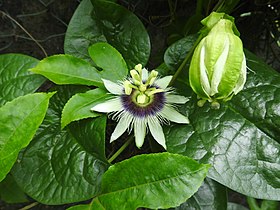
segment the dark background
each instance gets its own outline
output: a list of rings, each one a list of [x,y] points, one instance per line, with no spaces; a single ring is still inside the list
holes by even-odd
[[[0,0],[0,54],[7,53],[23,53],[41,59],[45,57],[42,51],[32,39],[11,18],[15,20],[42,45],[48,55],[63,53],[63,48],[64,36],[69,22],[75,10],[79,4],[80,0]],[[236,20],[237,27],[240,31],[244,46],[258,55],[280,72],[280,0],[242,0],[237,6],[232,13]],[[196,0],[172,0],[173,4],[170,6],[167,0],[119,0],[118,2],[132,11],[139,17],[146,27],[151,38],[152,48],[152,53],[149,65],[153,68],[162,62],[164,52],[174,34],[180,34],[176,38],[184,35],[180,33],[180,22],[185,22],[194,13],[196,5]],[[206,14],[208,11],[202,11]]]

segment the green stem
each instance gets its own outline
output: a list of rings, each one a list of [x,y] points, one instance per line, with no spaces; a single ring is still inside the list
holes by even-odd
[[[250,210],[261,210],[261,209],[257,203],[255,198],[249,197],[247,197],[247,202],[249,206]]]
[[[39,204],[38,202],[33,202],[35,203],[32,203],[20,209],[21,210],[28,210]]]
[[[224,0],[219,0],[219,1],[215,6],[212,11],[219,12],[223,4],[224,4]]]
[[[109,163],[113,162],[126,148],[132,141],[133,139],[133,137],[130,137],[121,147],[118,151],[117,149],[117,152],[112,155],[108,160]]]
[[[202,15],[203,4],[203,0],[197,0],[196,11],[196,15]]]
[[[193,53],[195,49],[198,44],[202,39],[204,37],[201,33],[200,35],[190,50],[187,54],[185,58],[181,64],[178,68],[169,84],[169,86],[172,86],[183,69],[192,56]]]
[[[175,19],[175,15],[174,17],[175,11],[175,9],[173,5],[173,1],[172,0],[168,0],[169,9],[170,11],[171,21],[174,21]]]

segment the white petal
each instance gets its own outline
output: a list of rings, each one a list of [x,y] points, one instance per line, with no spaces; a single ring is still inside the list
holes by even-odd
[[[173,122],[180,123],[188,124],[189,123],[189,119],[185,116],[176,111],[175,109],[167,106],[165,106],[161,112],[160,114],[164,117]]]
[[[247,74],[246,60],[245,56],[243,53],[243,57],[241,73],[239,77],[238,81],[235,88],[233,90],[234,94],[236,94],[242,90],[246,81],[246,72]]]
[[[162,78],[161,78],[157,80],[156,80],[155,84],[157,85],[162,89],[166,89],[170,82],[173,76],[166,76]]]
[[[122,109],[122,102],[121,104],[120,98],[113,98],[115,99],[111,99],[106,101],[102,103],[100,103],[91,108],[92,111],[94,111],[106,113],[110,112],[119,111]]]
[[[142,80],[145,81],[148,79],[148,72],[146,68],[143,68],[142,71]]]
[[[202,46],[200,54],[200,80],[202,87],[207,95],[211,94],[210,93],[210,85],[207,73],[207,70],[204,62],[205,56],[205,46]]]
[[[149,128],[150,130],[152,135],[157,142],[164,147],[165,150],[166,148],[165,137],[163,131],[163,130],[157,118],[155,117],[151,118],[149,118],[148,121]]]
[[[106,89],[111,93],[116,95],[120,95],[123,94],[123,87],[120,85],[109,80],[103,79],[102,80],[104,84]]]
[[[136,146],[139,148],[143,145],[146,133],[146,124],[144,120],[140,119],[136,119],[134,122],[134,130]]]
[[[167,94],[166,97],[167,104],[168,103],[173,103],[180,104],[184,104],[188,101],[190,100],[186,97],[178,95],[171,94]]]
[[[227,58],[229,51],[229,42],[228,37],[226,37],[223,51],[217,60],[213,68],[213,74],[211,82],[211,91],[210,96],[212,96],[218,93],[218,87],[221,81],[223,74],[224,68],[225,70],[225,66],[227,59]]]
[[[123,116],[122,116],[115,129],[111,136],[110,141],[110,143],[115,140],[119,138],[126,130],[129,126],[132,121],[132,119],[131,115],[125,115]]]

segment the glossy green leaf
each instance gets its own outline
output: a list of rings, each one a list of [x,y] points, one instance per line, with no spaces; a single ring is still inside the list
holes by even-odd
[[[71,96],[71,95],[84,90],[77,87],[65,87],[60,87],[57,94],[52,99],[46,117],[30,145],[26,148],[13,168],[12,173],[20,187],[30,196],[41,203],[50,204],[61,204],[75,202],[89,199],[96,195],[99,191],[99,185],[102,175],[109,165],[105,158],[104,149],[104,145],[106,122],[106,116],[99,117],[89,120],[85,120],[74,123],[66,129],[60,130],[60,119],[61,111],[65,103]]]
[[[43,83],[46,80],[42,76],[33,74],[27,70],[33,67],[38,63],[38,60],[29,56],[18,54],[4,54],[0,56],[0,106],[7,102],[12,100],[20,96],[35,92]]]
[[[185,58],[187,54],[192,47],[197,38],[197,36],[193,35],[189,35],[191,36],[188,36],[179,40],[171,45],[165,52],[164,57],[164,62],[169,68],[174,75],[176,69],[178,69],[178,68]]]
[[[280,74],[272,69],[257,57],[253,54],[246,50],[247,64],[248,68],[248,74],[245,89],[237,95],[230,101],[230,105],[239,113],[247,119],[252,122],[261,130],[266,134],[280,143],[280,78]]]
[[[8,102],[0,108],[0,169],[0,181],[4,179],[6,175],[11,169],[13,165],[17,159],[18,154],[22,148],[26,147],[30,142],[35,134],[36,131],[43,120],[48,106],[49,100],[53,93],[46,94],[44,93],[35,93],[19,97],[10,102]]]
[[[239,204],[234,203],[230,202],[226,205],[228,206],[227,210],[249,210],[249,209]]]
[[[101,77],[103,79],[108,79],[112,81],[116,81],[123,80],[127,75],[128,71],[127,66],[122,56],[117,50],[107,43],[105,42],[102,42],[91,45],[88,50],[90,56],[94,62],[99,68],[103,69],[103,71],[100,71]]]
[[[30,70],[33,72],[44,76],[53,82],[57,84],[73,84],[88,85],[99,86],[97,87],[104,86],[99,73],[97,69],[90,65],[91,64],[82,59],[80,59],[70,55],[55,55],[46,58],[40,61],[35,67]]]
[[[97,112],[93,112],[90,110],[94,105],[97,102],[102,101],[108,98],[109,97],[108,92],[102,89],[97,88],[97,89],[86,91],[88,92],[82,93],[78,93],[73,96],[69,100],[65,105],[62,112],[61,121],[61,127],[63,128],[67,125],[73,121],[75,121],[87,118],[101,116]]]
[[[26,194],[22,191],[14,180],[13,176],[9,174],[8,174],[5,179],[1,182],[0,183],[0,200],[4,201],[6,203],[20,203],[27,202],[28,200]]]
[[[136,64],[140,63],[144,65],[147,63],[150,53],[150,42],[148,34],[140,20],[131,12],[119,5],[111,1],[97,0],[92,1],[93,5],[91,4],[90,0],[83,0],[75,12],[69,24],[66,35],[64,48],[66,53],[85,59],[90,60],[87,50],[89,46],[97,42],[107,42],[117,49],[125,59],[129,69],[133,68]]]
[[[180,206],[173,209],[174,210],[227,210],[227,191],[225,187],[214,181],[208,178],[206,178],[203,184],[193,196],[184,203],[180,205]]]
[[[109,168],[102,178],[101,189],[101,193],[97,196],[91,204],[91,209],[100,209],[113,210],[121,208],[124,210],[133,210],[139,207],[154,208],[165,208],[177,206],[186,200],[196,192],[204,179],[208,170],[209,165],[200,164],[189,158],[179,155],[167,153],[160,153],[156,154],[152,154],[136,156],[121,162],[117,163]]]
[[[280,200],[280,147],[279,142],[280,136],[280,93],[280,75],[251,53],[246,51],[246,57],[248,69],[247,81],[243,90],[226,103],[222,103],[221,110],[212,110],[207,104],[202,108],[196,107],[197,99],[188,85],[188,76],[182,73],[175,84],[178,88],[177,91],[183,93],[191,99],[186,105],[182,107],[182,112],[189,116],[191,123],[190,125],[175,125],[165,129],[167,141],[168,152],[183,154],[198,160],[204,163],[209,163],[213,165],[209,172],[208,176],[228,187],[243,194],[262,199]]]

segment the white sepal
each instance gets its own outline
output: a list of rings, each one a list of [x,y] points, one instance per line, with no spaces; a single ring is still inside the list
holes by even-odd
[[[210,96],[212,96],[218,93],[218,87],[222,79],[223,73],[224,69],[225,71],[225,66],[229,52],[229,48],[230,42],[229,44],[229,39],[226,35],[225,39],[224,48],[221,54],[217,60],[213,68],[215,68],[214,69],[211,82],[211,87]]]
[[[146,124],[144,120],[140,119],[135,119],[134,124],[134,128],[135,142],[137,147],[140,148],[141,148],[144,142],[145,137],[146,133]]]
[[[163,131],[163,130],[157,118],[155,117],[152,117],[148,118],[148,125],[152,135],[155,140],[162,146],[163,146],[164,149],[166,149],[165,137]]]
[[[176,111],[175,109],[171,107],[165,106],[161,112],[160,114],[165,118],[166,118],[171,121],[174,122],[178,123],[187,124],[189,123],[189,119],[185,116]]]
[[[103,79],[102,80],[106,89],[111,93],[116,95],[120,95],[123,94],[123,87],[120,85],[109,80]]]
[[[128,129],[130,124],[132,121],[132,116],[128,114],[124,114],[120,119],[114,131],[111,136],[110,141],[110,143],[117,139]]]
[[[166,98],[167,103],[183,104],[184,104],[188,101],[190,100],[186,97],[178,95],[168,94],[167,93]]]
[[[200,82],[203,89],[205,93],[209,96],[210,94],[210,90],[211,90],[209,81],[208,76],[207,69],[205,65],[205,46],[203,45],[201,49],[200,56],[200,67],[199,65],[200,73]]]
[[[114,98],[112,99],[111,99],[102,103],[100,103],[91,108],[92,111],[102,112],[105,113],[119,111],[122,109],[122,104],[120,100],[120,98]]]
[[[155,84],[161,88],[162,89],[166,89],[168,86],[172,78],[172,76],[166,76],[164,77],[159,79],[155,81]]]

